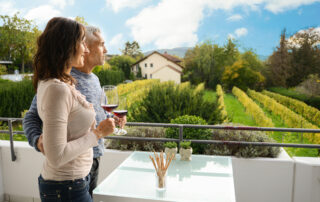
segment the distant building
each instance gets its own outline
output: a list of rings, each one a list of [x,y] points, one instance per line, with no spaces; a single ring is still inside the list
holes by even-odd
[[[137,74],[140,65],[142,76],[143,77],[147,79],[160,79],[161,83],[163,81],[167,81],[171,80],[178,84],[181,82],[181,76],[183,69],[184,68],[180,65],[181,61],[177,58],[166,53],[162,54],[156,51],[155,51],[138,61],[134,64],[132,65],[131,70],[134,74]]]
[[[9,65],[14,63],[11,61],[0,61],[0,65]]]

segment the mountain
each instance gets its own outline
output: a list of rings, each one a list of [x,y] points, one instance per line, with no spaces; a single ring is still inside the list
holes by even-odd
[[[177,47],[179,48],[167,49],[160,49],[149,51],[143,53],[145,56],[155,51],[156,51],[163,54],[165,52],[166,52],[170,55],[174,55],[179,57],[182,58],[184,57],[187,50],[191,48],[192,47]]]
[[[185,54],[188,51],[186,50],[193,48],[191,47],[176,47],[178,48],[168,49],[158,49],[144,52],[143,54],[146,56],[151,53],[155,51],[156,51],[163,54],[165,52],[166,52],[170,55],[174,55],[180,57],[180,58],[184,58]],[[263,55],[258,55],[258,58],[263,61],[267,60],[269,56]]]

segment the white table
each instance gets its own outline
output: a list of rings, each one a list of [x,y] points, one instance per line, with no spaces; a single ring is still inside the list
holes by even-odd
[[[180,161],[180,157],[178,154],[176,159],[170,164],[167,175],[167,183],[165,192],[156,190],[156,174],[152,163],[149,158],[150,152],[133,152],[130,156],[103,181],[93,192],[95,202],[128,202],[171,201],[188,201],[197,202],[204,201],[227,202],[231,202],[235,201],[235,195],[233,177],[232,162],[230,157],[199,155],[192,155],[192,161]]]

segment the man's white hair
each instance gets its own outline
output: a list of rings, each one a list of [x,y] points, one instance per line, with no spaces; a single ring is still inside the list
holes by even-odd
[[[94,26],[89,25],[87,26],[86,27],[86,42],[88,43],[92,43],[95,39],[96,41],[96,35],[94,34],[98,33],[102,33],[101,32],[99,28]]]

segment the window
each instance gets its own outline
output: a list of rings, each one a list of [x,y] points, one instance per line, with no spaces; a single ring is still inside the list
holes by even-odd
[[[152,79],[152,74],[150,74],[150,79]]]
[[[145,69],[147,67],[147,63],[145,63]]]
[[[153,67],[153,63],[150,63],[150,67]]]
[[[137,72],[139,68],[139,64],[137,64],[136,66],[136,70]]]
[[[145,74],[145,78],[147,79],[147,74]]]

